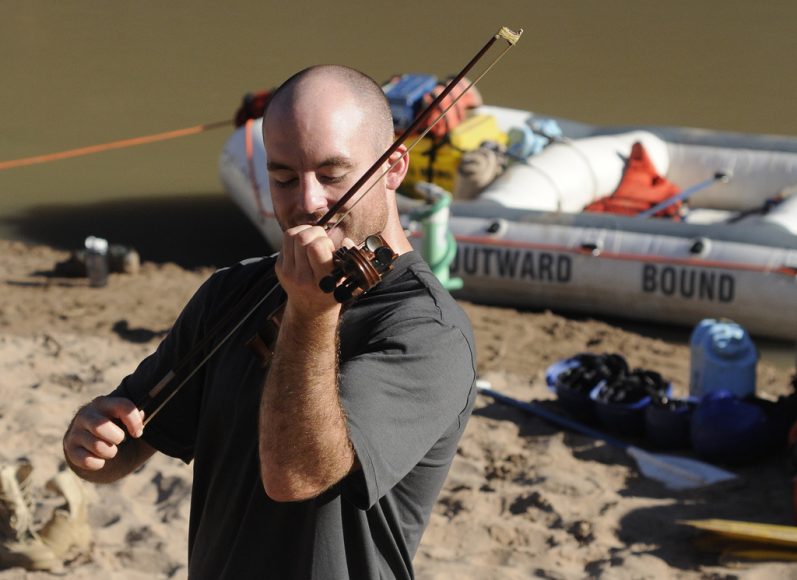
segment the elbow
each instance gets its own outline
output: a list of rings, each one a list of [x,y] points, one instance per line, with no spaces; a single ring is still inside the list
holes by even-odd
[[[312,499],[324,492],[329,486],[320,485],[312,476],[298,469],[294,466],[282,464],[261,448],[260,459],[260,473],[262,485],[267,496],[275,502],[297,502]]]
[[[314,485],[304,482],[297,478],[281,475],[278,470],[272,469],[267,469],[261,466],[261,478],[266,495],[273,501],[282,503],[287,502],[298,502],[312,499],[324,492],[326,488]]]

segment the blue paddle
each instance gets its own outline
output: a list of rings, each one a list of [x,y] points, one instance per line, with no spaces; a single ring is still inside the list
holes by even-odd
[[[641,473],[648,478],[658,481],[670,490],[680,490],[696,488],[734,479],[738,476],[734,474],[697,460],[676,456],[652,453],[610,436],[576,421],[552,412],[537,404],[521,401],[492,389],[489,381],[477,380],[478,392],[499,402],[526,411],[557,425],[574,431],[591,438],[601,440],[610,445],[626,451],[635,461]]]
[[[651,208],[640,213],[635,216],[637,218],[645,218],[650,217],[662,210],[680,201],[685,201],[695,194],[709,187],[718,181],[725,183],[729,182],[731,178],[730,172],[725,172],[719,171],[710,178],[693,186],[688,188],[677,195],[669,198],[663,201]]]

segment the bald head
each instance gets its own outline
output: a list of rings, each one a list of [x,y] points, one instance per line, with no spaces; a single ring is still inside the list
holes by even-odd
[[[380,153],[389,147],[394,137],[392,116],[387,100],[380,86],[368,76],[355,69],[340,65],[318,65],[303,70],[293,75],[275,90],[268,104],[265,114],[266,120],[272,115],[295,117],[300,121],[303,109],[320,103],[334,101],[343,104],[352,104],[362,112],[364,121],[363,126],[373,142],[376,152]]]
[[[304,70],[287,80],[273,94],[264,117],[263,132],[270,191],[276,218],[284,231],[300,226],[314,224],[336,206],[384,153],[393,140],[393,125],[389,107],[380,86],[358,71],[346,67],[326,65]],[[410,251],[411,247],[404,233],[396,204],[396,192],[407,171],[406,149],[401,145],[381,167],[385,172],[370,178],[370,183],[361,188],[361,197],[347,200],[336,226],[327,232],[336,247],[340,247],[346,237],[358,243],[374,233],[380,233],[396,252]]]

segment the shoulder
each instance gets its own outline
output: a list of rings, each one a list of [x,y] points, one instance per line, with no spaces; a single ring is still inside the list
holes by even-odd
[[[400,334],[440,337],[441,333],[449,334],[452,339],[470,352],[475,351],[471,323],[465,312],[442,286],[417,252],[410,252],[399,257],[395,267],[380,284],[363,297],[357,300],[344,317],[344,326],[355,326],[358,330],[353,340],[361,343],[367,336],[372,341],[388,337],[395,338]]]
[[[263,285],[270,287],[276,280],[274,273],[275,256],[266,256],[246,259],[229,266],[218,269],[205,281],[195,295],[206,309],[214,309],[219,306],[220,301],[229,303],[241,297],[256,286]]]
[[[411,310],[416,309],[421,313],[436,319],[443,323],[470,328],[470,322],[467,316],[451,295],[442,285],[418,252],[413,251],[399,257],[394,279],[386,276],[384,288],[377,287],[377,290],[382,292],[396,301],[406,302],[406,309]]]
[[[212,291],[222,291],[230,289],[232,287],[246,289],[250,288],[256,284],[266,276],[274,273],[273,267],[277,257],[275,256],[255,257],[242,260],[232,265],[218,269],[210,276],[206,283]]]

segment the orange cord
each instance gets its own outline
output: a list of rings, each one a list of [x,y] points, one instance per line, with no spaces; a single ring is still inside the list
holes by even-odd
[[[105,151],[130,147],[178,138],[228,126],[232,124],[231,120],[198,125],[192,127],[170,131],[139,137],[127,139],[54,153],[0,162],[0,171],[20,167],[51,162],[53,161],[88,155]]]

